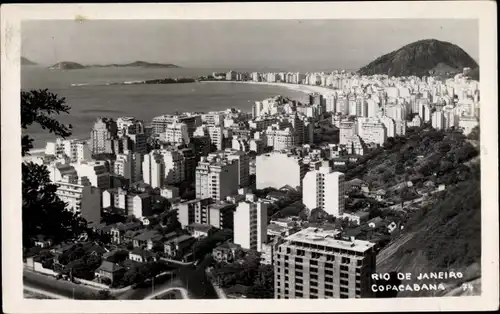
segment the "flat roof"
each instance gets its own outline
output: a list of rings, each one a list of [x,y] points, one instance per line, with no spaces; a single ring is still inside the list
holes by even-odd
[[[350,241],[339,239],[333,238],[342,232],[339,230],[326,230],[313,227],[309,227],[298,232],[286,238],[287,243],[292,241],[317,245],[336,248],[343,249],[360,252],[364,252],[374,247],[376,243],[372,243],[368,241],[358,240]]]

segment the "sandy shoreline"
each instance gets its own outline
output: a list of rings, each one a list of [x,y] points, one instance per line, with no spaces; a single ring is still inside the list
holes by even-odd
[[[290,90],[302,92],[307,94],[312,93],[319,93],[325,95],[333,92],[333,90],[329,88],[320,86],[307,85],[301,84],[279,83],[262,82],[246,81],[203,81],[199,83],[215,83],[244,84],[265,85],[270,86],[274,86],[286,88]]]

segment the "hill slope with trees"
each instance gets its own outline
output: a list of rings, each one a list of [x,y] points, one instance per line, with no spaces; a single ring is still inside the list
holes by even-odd
[[[418,210],[407,212],[403,221],[404,228],[401,234],[393,236],[392,242],[377,255],[377,273],[390,272],[412,273],[416,277],[419,273],[459,271],[465,275],[461,280],[441,280],[446,287],[446,291],[437,291],[442,295],[458,287],[463,283],[480,278],[481,246],[481,192],[480,165],[478,147],[478,128],[467,137],[457,131],[437,131],[430,128],[415,129],[411,128],[405,138],[397,138],[389,140],[382,148],[363,158],[357,166],[346,171],[347,180],[359,178],[366,182],[373,189],[386,189],[410,180],[417,189],[431,183],[435,186],[442,184],[446,185],[446,190],[428,196],[428,200]],[[426,291],[400,292],[398,296],[428,296],[433,292]],[[415,280],[407,282],[414,284]]]

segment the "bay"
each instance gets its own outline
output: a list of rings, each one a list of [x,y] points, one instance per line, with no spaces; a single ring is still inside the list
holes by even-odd
[[[201,69],[183,68],[161,69],[139,68],[93,68],[73,70],[51,70],[38,66],[23,66],[21,70],[21,88],[25,91],[35,89],[46,89],[66,99],[66,103],[71,106],[70,114],[62,114],[57,117],[58,121],[65,124],[71,124],[73,133],[72,138],[89,138],[93,123],[100,117],[109,117],[132,116],[144,120],[147,125],[153,117],[165,114],[188,111],[202,111],[223,110],[229,108],[235,108],[249,113],[254,102],[277,95],[281,95],[304,102],[308,98],[304,93],[277,86],[255,85],[251,84],[199,83],[173,84],[162,85],[158,84],[122,85],[103,85],[107,83],[154,79],[172,77],[193,77],[212,74],[214,72],[225,72],[229,69]],[[35,138],[34,147],[37,149],[45,147],[45,142],[54,140],[55,136],[34,125],[24,132]],[[250,69],[235,69],[239,71],[257,71]],[[84,86],[70,86],[73,84],[89,84]]]

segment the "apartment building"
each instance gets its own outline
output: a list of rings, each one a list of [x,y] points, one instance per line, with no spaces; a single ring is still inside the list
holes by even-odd
[[[267,243],[267,203],[257,200],[256,196],[252,194],[247,194],[244,200],[238,203],[238,205],[234,214],[234,230],[238,230],[234,234],[234,243],[241,246],[244,249],[254,250],[260,252],[263,244]]]
[[[340,172],[334,172],[328,162],[324,160],[322,165],[318,170],[310,171],[306,174],[303,180],[303,202],[306,207],[311,210],[317,208],[321,209],[335,217],[339,217],[343,215],[345,200],[344,195],[345,191],[344,182],[344,174]]]
[[[99,224],[101,216],[101,191],[99,188],[91,186],[86,178],[80,178],[64,176],[60,181],[54,182],[57,187],[56,195],[64,202],[67,204],[65,208],[74,213],[80,213],[82,218],[83,218],[90,224]]]
[[[256,171],[256,189],[263,189],[269,187],[280,189],[286,185],[296,188],[297,187],[301,188],[303,179],[307,170],[307,167],[304,163],[302,158],[291,153],[274,151],[270,153],[257,156],[255,165]]]
[[[276,299],[292,299],[296,298],[309,299],[342,298],[367,298],[374,297],[374,293],[371,289],[372,282],[371,275],[376,270],[376,253],[374,247],[374,243],[358,240],[337,230],[326,230],[310,227],[288,236],[283,243],[279,245],[274,257],[274,266],[275,286],[274,293]]]
[[[166,125],[164,132],[160,134],[160,140],[166,142],[176,145],[181,144],[189,144],[190,139],[188,131],[188,124],[175,122],[170,124]]]
[[[196,195],[197,198],[211,198],[215,200],[223,200],[228,196],[235,194],[237,194],[239,182],[239,163],[235,160],[230,160],[218,158],[209,161],[206,157],[202,157],[196,169],[195,177]]]

